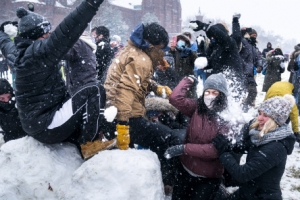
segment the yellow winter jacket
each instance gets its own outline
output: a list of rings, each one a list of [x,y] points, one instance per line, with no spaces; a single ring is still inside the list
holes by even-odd
[[[292,94],[292,91],[294,87],[293,84],[292,84],[288,82],[284,82],[278,81],[280,82],[275,82],[268,90],[267,92],[264,100],[277,96],[283,96],[286,94]],[[293,107],[289,117],[291,117],[290,118],[292,125],[293,132],[299,132],[298,121],[298,109],[296,103]]]
[[[156,83],[151,80],[154,70],[152,66],[152,62],[149,56],[145,52],[133,45],[133,43],[129,40],[127,45],[118,53],[116,57],[112,62],[108,70],[107,76],[105,81],[104,86],[106,90],[106,107],[115,106],[118,110],[116,118],[120,121],[127,121],[131,118],[142,117],[145,115],[145,97],[151,89],[155,91]]]

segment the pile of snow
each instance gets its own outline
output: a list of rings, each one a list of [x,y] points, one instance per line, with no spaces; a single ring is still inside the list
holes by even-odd
[[[148,150],[129,150],[125,151],[117,150],[103,151],[88,160],[84,162],[81,158],[76,147],[68,143],[49,145],[43,144],[30,137],[25,137],[20,139],[11,141],[2,145],[0,153],[0,170],[1,174],[0,185],[0,199],[79,199],[83,200],[98,199],[157,199],[164,199],[163,185],[160,170],[160,164],[156,154]]]

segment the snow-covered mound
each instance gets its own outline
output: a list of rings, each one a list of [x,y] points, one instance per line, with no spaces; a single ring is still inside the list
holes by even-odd
[[[84,163],[81,158],[76,147],[68,143],[49,145],[43,144],[30,137],[25,137],[20,139],[11,141],[2,145],[0,151],[0,199],[8,199],[12,200],[27,199],[79,199],[83,200],[98,199],[157,199],[164,199],[163,186],[161,178],[160,165],[156,154],[148,150],[126,150],[128,151],[115,150],[105,151],[101,152]]]

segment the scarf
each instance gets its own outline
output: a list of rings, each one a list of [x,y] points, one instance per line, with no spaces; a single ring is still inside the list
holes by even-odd
[[[251,140],[251,142],[257,146],[258,146],[269,143],[269,142],[273,141],[277,141],[285,138],[293,133],[290,127],[286,124],[283,125],[279,127],[274,130],[267,133],[261,137],[258,135],[260,135],[260,131],[256,129],[251,129],[249,133]]]

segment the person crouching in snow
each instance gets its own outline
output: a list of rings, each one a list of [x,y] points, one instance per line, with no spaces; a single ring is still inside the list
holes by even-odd
[[[212,143],[212,139],[218,134],[228,134],[229,130],[227,124],[218,114],[227,108],[227,98],[228,94],[227,85],[224,75],[220,74],[214,74],[208,77],[204,84],[203,94],[197,99],[186,98],[186,93],[195,83],[194,79],[190,77],[185,77],[172,92],[169,99],[172,105],[184,114],[191,118],[187,130],[184,144],[173,146],[167,149],[164,155],[168,159],[179,156],[181,162],[176,170],[175,183],[174,185],[172,199],[213,199],[216,191],[218,191],[224,169],[221,163],[218,159],[218,154]]]
[[[20,121],[18,109],[15,106],[15,96],[13,92],[13,89],[10,84],[6,79],[1,78],[0,81],[0,125],[3,131],[4,139],[5,142],[23,137],[27,135],[27,134],[23,129]]]
[[[220,156],[220,160],[231,176],[240,183],[239,189],[229,196],[220,199],[282,199],[280,186],[280,182],[285,169],[287,155],[291,154],[293,150],[295,142],[295,137],[289,125],[285,123],[288,118],[295,101],[294,96],[287,94],[282,97],[276,96],[266,100],[262,103],[258,109],[258,116],[243,127],[241,134],[243,138],[242,140],[229,148],[229,142],[222,134],[213,139],[213,143],[217,150]],[[237,162],[229,151],[231,149],[244,153],[248,153],[246,163],[241,165]]]
[[[116,56],[109,68],[104,86],[106,90],[107,102],[107,107],[113,106],[117,108],[117,113],[116,117],[117,123],[116,127],[117,133],[117,147],[122,150],[134,147],[134,144],[138,144],[145,148],[148,148],[157,154],[161,162],[162,170],[166,161],[163,154],[170,144],[180,144],[180,142],[169,128],[161,124],[155,123],[150,123],[144,118],[145,114],[145,96],[151,91],[155,92],[157,96],[161,96],[165,93],[167,97],[173,92],[169,87],[159,85],[151,80],[155,69],[164,56],[163,48],[168,45],[169,39],[168,34],[164,28],[155,22],[148,24],[139,24],[132,33],[127,44]]]
[[[65,84],[59,72],[58,63],[69,50],[76,42],[96,13],[103,0],[84,0],[78,7],[67,16],[62,21],[50,35],[51,24],[42,16],[27,10],[22,7],[18,8],[16,12],[19,19],[18,27],[19,35],[14,39],[18,52],[15,62],[16,74],[15,86],[16,84],[16,100],[23,129],[31,136],[40,142],[49,144],[58,143],[66,141],[75,141],[75,145],[80,146],[81,153],[84,159],[90,158],[101,150],[114,146],[115,140],[107,141],[103,142],[99,137],[101,121],[101,111],[105,105],[105,92],[103,87],[99,84],[93,84],[87,85],[79,90],[71,96],[68,95]],[[73,27],[71,31],[69,27]]]

